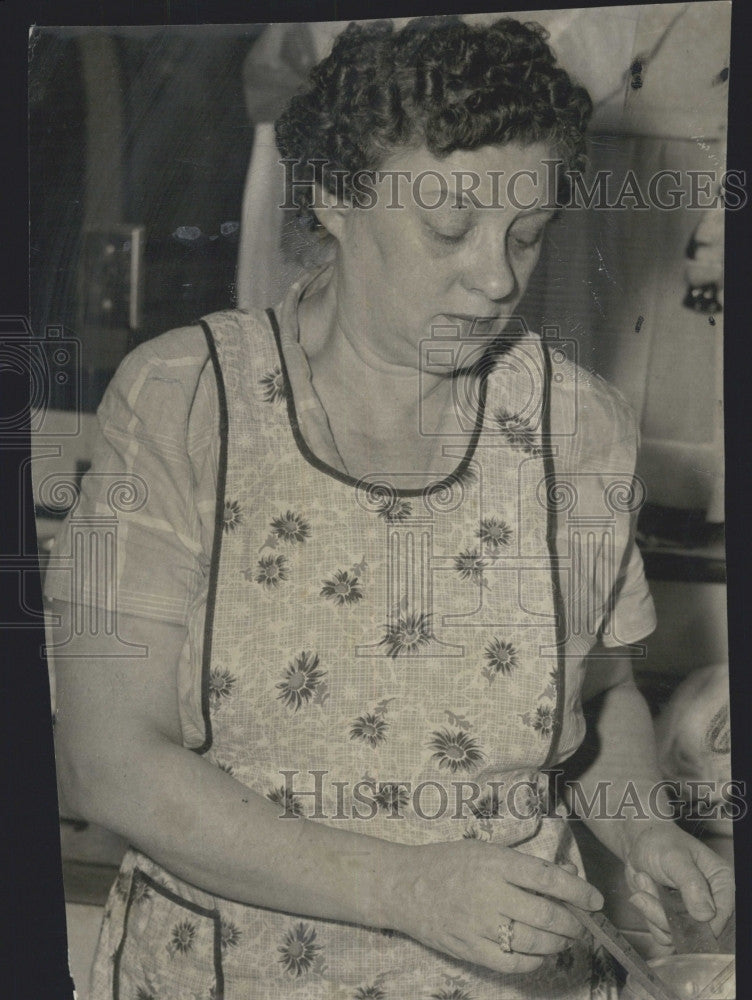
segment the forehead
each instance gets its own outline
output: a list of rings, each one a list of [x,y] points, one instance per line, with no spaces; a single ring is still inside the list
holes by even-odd
[[[553,175],[556,154],[552,146],[544,142],[525,145],[515,142],[496,145],[487,145],[470,150],[456,150],[444,157],[437,157],[424,146],[397,149],[382,163],[381,170],[388,182],[398,170],[407,174],[407,184],[418,184],[421,192],[428,194],[444,190],[461,195],[470,191],[481,197],[493,195],[503,195],[511,183],[517,196],[528,200],[532,197],[544,200]]]

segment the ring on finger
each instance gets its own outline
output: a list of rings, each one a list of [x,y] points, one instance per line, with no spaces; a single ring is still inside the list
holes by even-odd
[[[504,921],[498,925],[497,934],[497,941],[501,950],[505,953],[513,953],[514,920],[510,918]]]

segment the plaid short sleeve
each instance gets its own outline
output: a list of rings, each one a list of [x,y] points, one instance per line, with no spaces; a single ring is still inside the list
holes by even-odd
[[[627,504],[628,511],[620,516],[625,526],[618,534],[626,538],[614,587],[612,605],[605,621],[601,639],[606,647],[615,647],[636,643],[645,638],[655,630],[657,622],[654,605],[645,574],[642,557],[636,542],[637,517],[645,495],[640,479],[635,476],[635,467],[640,445],[640,432],[635,416],[630,406],[617,390],[609,385],[609,393],[612,410],[611,419],[612,432],[608,466],[617,475],[617,479],[634,477],[634,505]]]
[[[90,468],[82,480],[80,501],[62,524],[45,581],[45,596],[122,612],[181,625],[187,622],[190,609],[206,586],[214,524],[219,425],[215,379],[202,329],[191,327],[171,332],[140,345],[124,359],[109,386],[97,412],[99,428]],[[105,561],[95,535],[105,527],[115,539],[113,552]]]
[[[645,576],[642,558],[639,550],[632,540],[629,558],[625,560],[625,567],[620,589],[613,608],[608,618],[609,628],[602,638],[604,646],[614,647],[636,643],[645,638],[655,630],[657,622],[653,600]]]

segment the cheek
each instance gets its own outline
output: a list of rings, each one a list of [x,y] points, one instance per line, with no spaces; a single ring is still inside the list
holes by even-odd
[[[427,252],[424,246],[417,244],[407,251],[390,258],[389,267],[393,285],[404,290],[411,308],[419,306],[425,294],[444,286],[460,273],[459,265],[446,258],[437,258]]]

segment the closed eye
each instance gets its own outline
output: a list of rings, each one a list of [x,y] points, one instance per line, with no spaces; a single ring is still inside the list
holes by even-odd
[[[510,243],[515,247],[519,249],[530,249],[539,245],[543,239],[544,228],[541,228],[537,233],[531,234],[520,234],[510,233]]]
[[[425,226],[432,239],[444,244],[459,244],[467,235],[469,229],[463,229],[460,231],[446,231],[438,229],[432,226]]]
[[[521,218],[509,229],[508,237],[510,246],[520,250],[532,249],[540,244],[548,225],[555,216],[537,214],[532,217]]]

